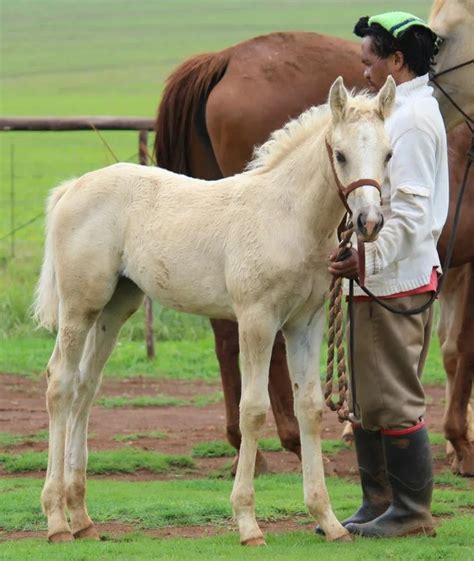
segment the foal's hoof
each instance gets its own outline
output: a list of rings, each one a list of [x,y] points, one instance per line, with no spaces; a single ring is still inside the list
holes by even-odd
[[[331,541],[342,543],[343,542],[349,542],[353,541],[351,536],[350,533],[346,533],[339,537]]]
[[[73,535],[75,539],[83,539],[100,540],[100,538],[99,534],[94,525],[95,524],[91,524],[91,525],[74,533]]]
[[[67,531],[61,531],[48,536],[48,541],[51,543],[59,543],[70,542],[74,540],[73,535],[71,532]]]
[[[266,543],[264,538],[263,536],[261,537],[249,538],[249,539],[242,541],[241,540],[241,545],[250,546],[261,546],[266,545]]]

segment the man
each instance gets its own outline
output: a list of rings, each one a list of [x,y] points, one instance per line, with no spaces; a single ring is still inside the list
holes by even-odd
[[[377,92],[390,74],[397,84],[396,108],[385,124],[394,150],[383,185],[383,210],[385,225],[376,242],[366,244],[366,286],[377,296],[388,299],[395,308],[406,310],[421,306],[437,285],[437,271],[440,265],[436,244],[448,212],[448,176],[446,134],[437,103],[428,84],[428,76],[436,49],[436,37],[422,20],[408,13],[393,12],[359,19],[353,32],[362,39],[362,59],[369,88]],[[430,310],[414,316],[394,315],[357,291],[353,306],[355,355],[354,360],[355,399],[353,429],[363,495],[362,507],[343,523],[350,532],[369,537],[389,537],[420,534],[435,535],[430,508],[433,484],[432,463],[427,431],[423,421],[425,400],[420,377],[429,344],[432,314]],[[351,256],[342,262],[335,262],[335,253],[330,256],[329,272],[338,276],[356,278],[358,273],[357,251],[353,250]]]

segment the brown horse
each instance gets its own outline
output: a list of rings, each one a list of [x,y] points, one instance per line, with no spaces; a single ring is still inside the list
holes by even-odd
[[[349,86],[359,88],[365,85],[358,45],[338,38],[301,32],[297,33],[276,33],[252,39],[219,52],[196,56],[183,63],[168,79],[157,117],[155,148],[158,165],[176,172],[205,179],[216,179],[240,172],[250,159],[255,146],[263,143],[271,132],[308,107],[325,102],[330,85],[339,74]],[[239,413],[240,390],[239,353],[237,325],[233,322],[212,320],[225,398],[228,440],[237,450],[240,446]],[[293,413],[292,393],[289,379],[283,337],[278,335],[273,349],[269,385],[271,403],[282,445],[299,455],[300,449],[298,425]],[[464,358],[456,361],[457,378],[462,379],[462,394],[452,397],[450,411],[455,410],[458,416],[464,412],[464,420],[474,362],[471,350],[462,345],[464,331],[474,330],[474,314],[467,304],[462,307],[464,315],[456,346]],[[455,264],[468,263],[472,271],[474,254],[470,241],[474,235],[474,223],[468,219],[468,203],[474,210],[474,200],[469,199],[466,203],[455,252]],[[455,448],[462,471],[470,474],[474,454],[467,435],[467,424],[460,419],[454,423],[455,428],[447,434]],[[465,157],[457,151],[450,151],[452,175],[459,175]],[[464,273],[467,294],[474,284],[474,275]],[[257,458],[257,469],[263,471],[266,465],[260,453]],[[442,251],[450,228],[449,222],[439,245]],[[444,67],[460,62],[444,57]],[[452,138],[464,137],[466,133],[459,129]],[[453,405],[460,402],[464,404],[463,411]],[[451,341],[456,330],[450,329]],[[450,47],[449,36],[444,43]],[[453,201],[457,190],[452,189]]]

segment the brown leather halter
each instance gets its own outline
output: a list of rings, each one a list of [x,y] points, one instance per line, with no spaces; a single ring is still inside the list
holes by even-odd
[[[352,211],[349,206],[347,200],[348,197],[351,192],[360,187],[367,186],[374,186],[377,190],[382,198],[382,190],[380,185],[376,180],[367,178],[361,179],[352,182],[347,186],[345,188],[339,179],[335,168],[333,150],[326,138],[325,140],[326,147],[328,154],[330,163],[337,188],[339,197],[346,209],[347,213],[343,220],[343,223],[348,222],[352,216]],[[359,263],[359,278],[358,282],[360,286],[365,286],[365,249],[363,240],[357,234],[357,247]]]

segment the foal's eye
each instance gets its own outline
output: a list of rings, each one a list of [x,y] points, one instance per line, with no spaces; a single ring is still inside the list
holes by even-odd
[[[386,157],[385,159],[385,163],[388,163],[392,157],[393,154],[391,153],[393,152],[389,152]]]
[[[346,158],[342,152],[337,151],[335,155],[336,155],[336,159],[340,164],[346,163]]]

